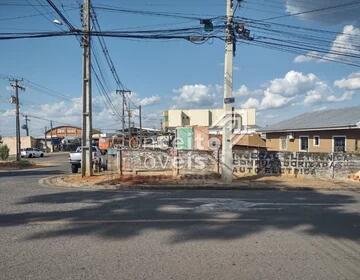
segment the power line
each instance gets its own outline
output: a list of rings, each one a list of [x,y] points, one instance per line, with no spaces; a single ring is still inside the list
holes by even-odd
[[[77,30],[70,22],[62,13],[51,0],[46,0],[49,5],[51,6],[61,19],[68,27],[70,31],[75,31]]]
[[[289,17],[300,15],[302,15],[312,13],[329,10],[339,8],[352,6],[360,4],[360,1],[352,1],[354,2],[344,3],[342,4],[325,7],[309,10],[301,12],[292,13],[285,15],[267,18],[262,20],[266,21],[271,20]]]

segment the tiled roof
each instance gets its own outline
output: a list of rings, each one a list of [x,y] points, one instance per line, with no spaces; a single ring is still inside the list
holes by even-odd
[[[339,109],[324,110],[311,112],[302,114],[293,118],[289,119],[267,127],[260,131],[266,132],[273,131],[283,131],[317,129],[331,128],[350,127],[356,127],[360,122],[360,105],[355,107],[351,107]]]

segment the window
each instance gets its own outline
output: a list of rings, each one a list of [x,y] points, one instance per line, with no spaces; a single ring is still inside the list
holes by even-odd
[[[313,145],[317,147],[321,146],[320,145],[320,137],[318,136],[314,136],[314,138]]]
[[[308,151],[308,136],[300,136],[299,150],[302,151]]]
[[[333,152],[345,152],[346,150],[346,137],[344,136],[334,136],[333,139]]]
[[[280,139],[280,150],[287,150],[288,146],[287,148],[288,144],[288,140],[286,136],[281,136]]]

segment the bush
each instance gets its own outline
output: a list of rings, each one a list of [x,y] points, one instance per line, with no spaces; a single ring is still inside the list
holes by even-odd
[[[7,145],[0,145],[0,159],[3,160],[7,160],[9,156],[9,149]]]

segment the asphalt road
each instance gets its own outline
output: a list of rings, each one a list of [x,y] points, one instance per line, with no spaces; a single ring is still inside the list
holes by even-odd
[[[183,279],[360,279],[360,194],[355,192],[266,191],[107,191],[84,189],[47,188],[38,185],[39,178],[70,171],[65,156],[47,158],[54,166],[41,169],[10,172],[0,172],[0,279]]]

